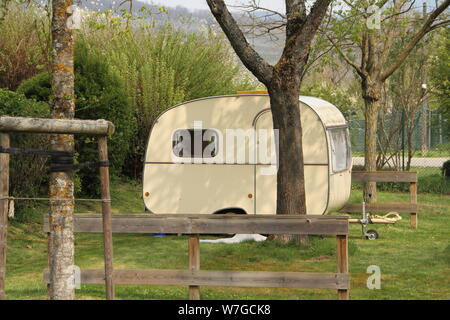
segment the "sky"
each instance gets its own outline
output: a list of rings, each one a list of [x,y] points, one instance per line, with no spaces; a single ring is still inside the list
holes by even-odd
[[[143,0],[143,1],[165,6],[170,7],[182,6],[192,10],[200,9],[204,9],[209,10],[206,0],[152,0],[154,1],[147,0]],[[260,6],[279,11],[284,12],[285,10],[284,1],[280,0],[260,0]],[[244,0],[227,0],[226,3],[230,5],[235,4],[241,4],[247,2]],[[232,10],[232,8],[229,9]]]
[[[140,1],[156,4],[162,5],[170,7],[182,6],[192,10],[200,9],[204,9],[209,10],[206,0],[142,0]],[[285,5],[283,0],[259,0],[260,6],[271,9],[281,12],[285,13]],[[423,2],[427,2],[429,10],[436,7],[436,0],[416,0],[416,6],[421,6]],[[244,0],[226,0],[227,5],[237,4],[248,3],[248,1]],[[440,4],[442,0],[437,0]],[[231,7],[230,10],[234,10]]]

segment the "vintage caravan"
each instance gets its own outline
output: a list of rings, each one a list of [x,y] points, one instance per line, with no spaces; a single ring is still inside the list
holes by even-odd
[[[202,213],[206,214],[223,213],[274,214],[276,209],[276,189],[277,185],[276,168],[277,133],[273,129],[269,98],[268,94],[238,94],[226,96],[209,97],[186,102],[168,109],[159,116],[151,129],[146,152],[143,179],[143,198],[147,209],[154,213]],[[300,103],[303,132],[303,143],[307,213],[319,215],[340,209],[348,201],[351,185],[351,152],[347,124],[341,112],[332,104],[317,98],[300,96]]]

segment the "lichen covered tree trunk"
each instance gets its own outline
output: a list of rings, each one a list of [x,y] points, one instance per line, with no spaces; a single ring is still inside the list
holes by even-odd
[[[50,237],[51,244],[50,261],[50,298],[57,300],[69,300],[74,299],[74,288],[73,284],[74,274],[74,253],[73,212],[74,202],[73,198],[74,186],[72,172],[51,172],[49,189],[50,197],[50,224],[51,228]],[[51,103],[53,119],[73,119],[75,111],[74,90],[74,42],[72,30],[68,28],[67,21],[69,17],[67,8],[72,5],[72,0],[53,0],[52,32],[53,50],[52,70],[53,76],[52,86],[54,95]],[[68,151],[74,151],[74,135],[59,134],[51,136],[51,143],[53,150]]]

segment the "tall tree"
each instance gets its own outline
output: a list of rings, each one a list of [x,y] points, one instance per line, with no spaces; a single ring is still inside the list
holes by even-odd
[[[440,32],[437,38],[438,45],[434,56],[431,60],[430,80],[434,87],[433,94],[437,101],[437,105],[438,109],[442,114],[447,124],[447,130],[450,130],[450,59],[450,29],[446,28]],[[446,133],[450,135],[450,131]]]
[[[411,53],[402,65],[388,80],[388,88],[387,92],[392,102],[391,113],[397,112],[403,119],[403,126],[400,122],[397,126],[403,130],[402,136],[406,145],[407,154],[405,168],[410,171],[412,158],[415,152],[414,137],[414,133],[418,127],[418,120],[422,121],[423,115],[422,111],[433,87],[427,82],[426,75],[426,71],[429,58],[429,52],[423,52],[427,49],[432,52],[436,51],[431,35],[419,44]],[[401,38],[396,43],[397,50],[403,47],[407,39]],[[422,128],[423,122],[420,125],[420,130],[424,129],[425,133],[427,128]]]
[[[312,41],[326,13],[330,0],[318,0],[313,4],[308,13],[305,0],[286,0],[286,24],[285,29],[286,37],[282,54],[277,64],[271,65],[260,56],[248,42],[238,24],[229,11],[223,0],[207,0],[210,10],[227,37],[236,53],[242,62],[268,89],[274,129],[279,131],[279,145],[277,183],[277,214],[306,214],[303,153],[302,146],[302,128],[300,119],[299,98],[299,91],[302,80],[302,74],[307,62]],[[280,240],[288,241],[293,238],[288,235],[283,235]]]
[[[73,174],[69,172],[52,172],[49,189],[50,197],[50,224],[51,228],[50,237],[50,298],[58,300],[69,300],[74,299],[74,288],[73,284],[74,270],[74,235],[73,230],[74,222],[73,218],[74,200],[73,195],[74,191]],[[73,119],[75,112],[74,83],[74,39],[69,20],[71,13],[72,0],[52,0],[52,34],[53,52],[52,69],[53,79],[52,83],[53,93],[53,98],[51,102],[52,112],[52,119]],[[74,152],[74,135],[58,134],[51,137],[51,144],[54,150]]]
[[[365,171],[376,171],[377,141],[377,121],[383,87],[386,81],[403,63],[414,48],[425,35],[438,28],[449,24],[449,20],[436,21],[450,4],[450,0],[445,0],[426,17],[422,18],[421,26],[417,29],[402,27],[412,21],[408,14],[413,10],[418,9],[416,0],[344,0],[346,7],[338,7],[333,14],[332,32],[327,33],[329,39],[345,62],[349,64],[356,72],[360,79],[362,94],[365,104]],[[367,183],[364,188],[364,196],[367,202],[376,202],[376,183]],[[396,51],[394,56],[394,43],[402,31],[408,33],[409,40],[400,51]]]

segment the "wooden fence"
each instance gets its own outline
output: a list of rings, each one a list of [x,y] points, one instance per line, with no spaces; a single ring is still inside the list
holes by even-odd
[[[98,136],[98,143],[101,191],[102,199],[102,207],[103,221],[105,225],[103,232],[105,256],[105,262],[112,262],[112,234],[109,230],[111,210],[109,185],[108,136],[114,133],[114,126],[111,122],[104,120],[67,120],[0,116],[0,121],[0,300],[5,299],[6,263],[8,216],[10,202],[9,187],[9,170],[10,158],[9,154],[24,153],[45,155],[60,156],[63,151],[53,150],[41,150],[31,149],[25,150],[18,148],[10,148],[10,134],[15,133],[25,133],[72,134],[81,134],[85,135]],[[112,264],[106,264],[105,267],[107,276],[106,281],[108,290],[107,297],[111,297],[114,295],[112,281],[109,276],[112,272]],[[48,240],[48,258],[50,262],[51,243],[49,235]],[[68,202],[73,201],[73,197],[65,197],[63,200]],[[64,170],[60,168],[56,171],[67,171],[67,164]],[[50,198],[51,201],[56,201],[61,199]],[[61,247],[56,242],[56,248]],[[55,259],[61,258],[56,255]],[[60,270],[55,271],[57,274]]]
[[[401,213],[410,213],[410,224],[412,228],[416,229],[418,225],[417,184],[418,178],[416,172],[383,171],[370,172],[354,171],[352,174],[352,182],[400,182],[409,183],[410,199],[410,203],[366,203],[366,212],[388,212],[393,211]],[[353,213],[357,213],[362,212],[362,204],[348,204],[340,210],[340,212]]]
[[[189,298],[195,300],[200,299],[200,286],[226,286],[292,288],[309,288],[332,289],[338,290],[338,299],[349,299],[350,281],[348,271],[348,217],[305,215],[177,215],[170,214],[162,215],[147,214],[143,215],[117,214],[112,216],[111,225],[112,233],[151,233],[188,234],[189,269],[185,270],[114,270],[112,276],[114,284],[122,285],[180,285],[189,287]],[[200,253],[199,234],[236,234],[234,233],[275,234],[332,235],[336,235],[337,243],[337,273],[272,272],[200,270]],[[96,233],[102,233],[104,228],[102,216],[97,214],[75,215],[75,232]],[[105,284],[105,270],[81,270],[81,284]],[[49,233],[49,223],[48,216],[44,218],[44,231]],[[49,283],[49,273],[45,270],[44,275],[45,282]]]

